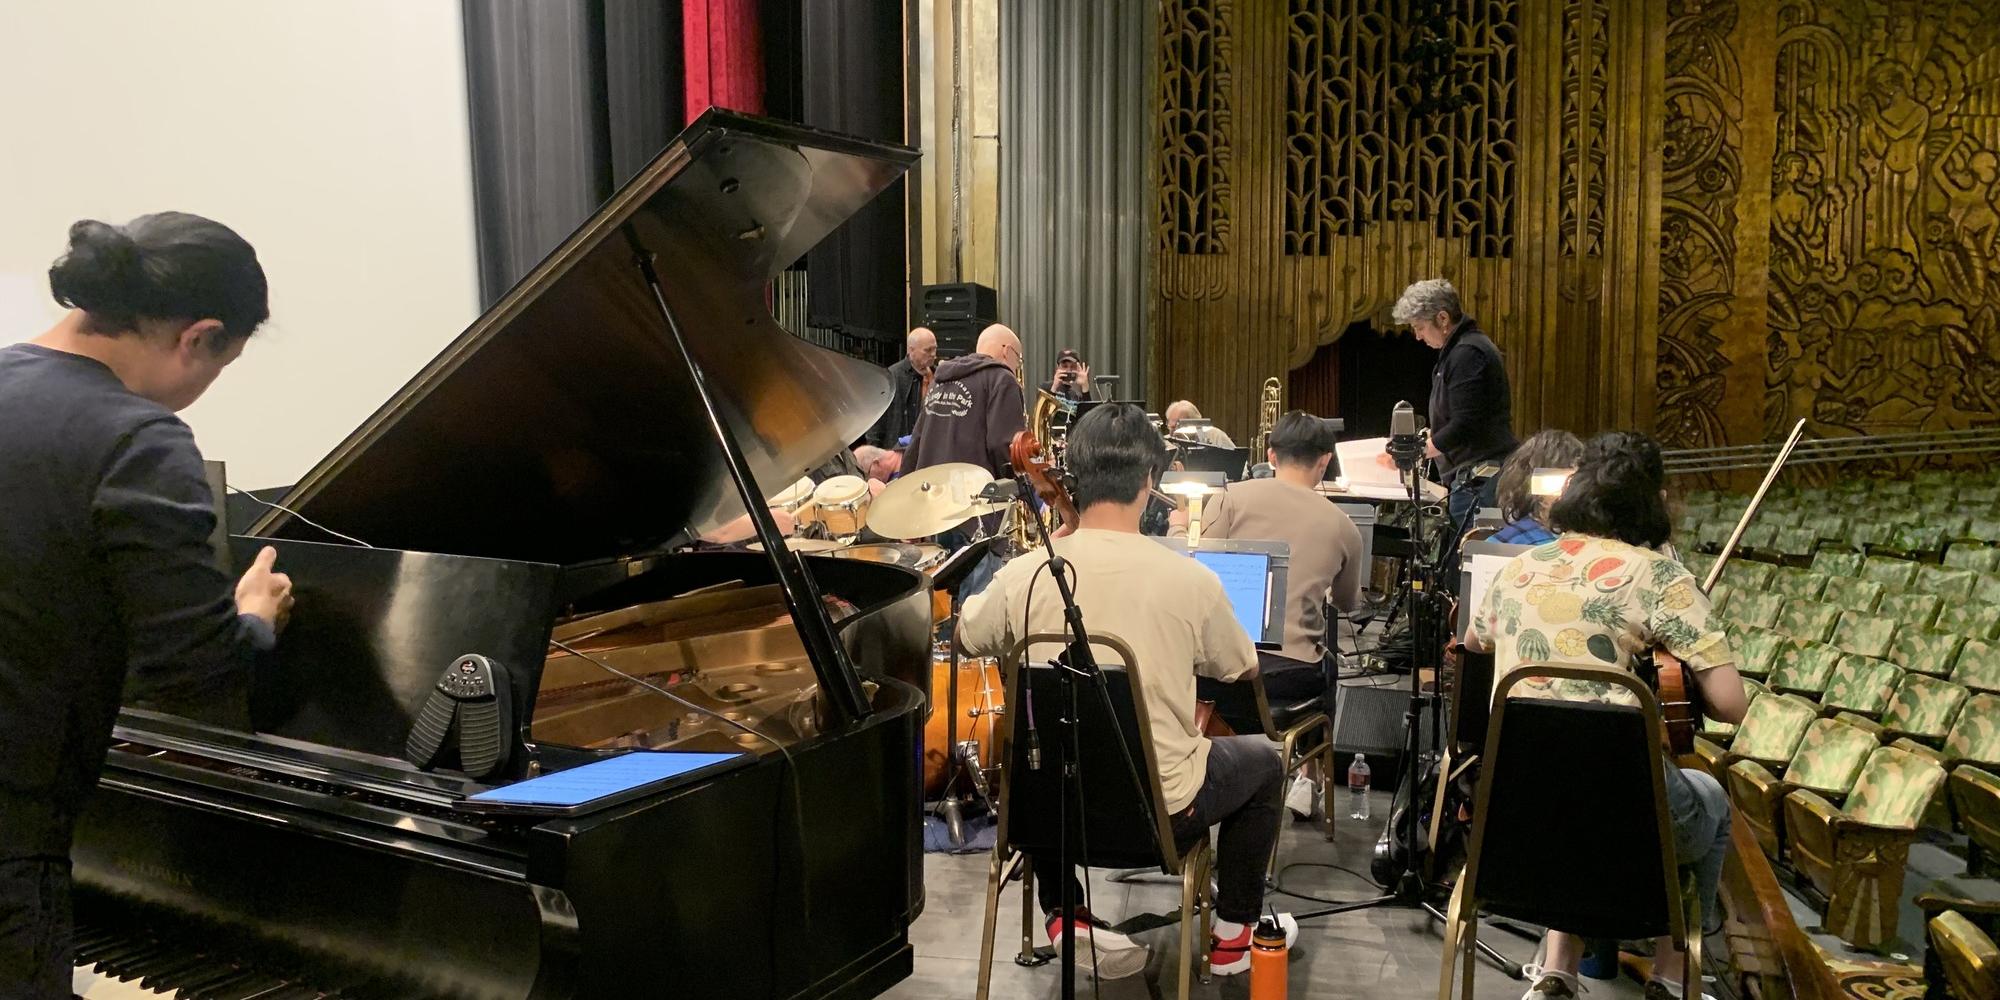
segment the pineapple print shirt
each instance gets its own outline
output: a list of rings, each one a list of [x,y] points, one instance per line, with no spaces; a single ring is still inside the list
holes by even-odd
[[[1500,570],[1472,624],[1473,635],[1495,654],[1495,682],[1524,661],[1633,668],[1635,653],[1662,646],[1697,673],[1735,661],[1720,622],[1692,574],[1673,557],[1615,540],[1579,534],[1567,534],[1518,556]],[[1536,679],[1514,687],[1512,696],[1631,704],[1630,693],[1596,682],[1567,679]]]

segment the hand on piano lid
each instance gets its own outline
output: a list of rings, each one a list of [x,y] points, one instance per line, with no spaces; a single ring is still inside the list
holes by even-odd
[[[239,612],[260,618],[271,626],[274,634],[282,631],[294,603],[292,582],[288,576],[274,570],[277,553],[275,547],[266,546],[259,551],[251,566],[238,582],[235,595]]]

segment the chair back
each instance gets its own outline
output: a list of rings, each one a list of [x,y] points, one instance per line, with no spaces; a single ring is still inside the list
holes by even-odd
[[[1178,875],[1180,864],[1158,771],[1146,704],[1140,694],[1135,671],[1144,670],[1123,639],[1093,632],[1089,641],[1098,654],[1104,684],[1101,690],[1089,677],[1075,676],[1077,762],[1082,792],[1080,805],[1073,799],[1069,813],[1074,863],[1110,868],[1158,867]],[[1006,712],[1009,728],[1001,787],[1002,807],[997,835],[1003,853],[1008,848],[1053,855],[1061,841],[1063,778],[1056,764],[1066,707],[1060,667],[1027,659],[1030,647],[1067,643],[1062,633],[1034,633],[1017,643],[1006,660]],[[1038,766],[1030,761],[1029,727],[1034,727],[1039,748]],[[1135,785],[1119,746],[1121,739],[1139,773]]]
[[[1640,938],[1669,933],[1681,939],[1684,928],[1670,818],[1666,803],[1659,708],[1652,692],[1635,675],[1614,668],[1525,663],[1503,677],[1495,694],[1476,800],[1470,853],[1464,876],[1470,887],[1468,902],[1500,915],[1591,937]],[[1513,687],[1535,676],[1595,681],[1631,692],[1639,706],[1506,697]],[[1583,790],[1588,809],[1562,809],[1548,791],[1552,786]],[[1551,808],[1561,808],[1561,820],[1552,822]]]

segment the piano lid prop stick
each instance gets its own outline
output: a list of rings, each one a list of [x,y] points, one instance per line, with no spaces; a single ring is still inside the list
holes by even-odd
[[[791,551],[781,536],[735,436],[723,420],[700,364],[696,361],[668,300],[654,263],[655,255],[642,244],[630,226],[623,231],[633,250],[638,267],[676,349],[689,374],[693,388],[759,538],[777,570],[777,582],[794,621],[815,664],[833,668],[818,671],[832,714],[843,724],[869,715],[869,703],[843,646],[835,636],[831,618],[801,554]]]

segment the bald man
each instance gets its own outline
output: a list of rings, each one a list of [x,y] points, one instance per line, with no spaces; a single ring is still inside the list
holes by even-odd
[[[923,397],[928,394],[935,372],[937,344],[934,332],[924,327],[916,327],[906,337],[906,355],[887,369],[893,381],[892,396],[888,407],[865,439],[868,444],[883,448],[897,448],[902,439],[912,433],[922,406]]]
[[[1012,476],[1008,453],[1013,434],[1025,428],[1023,397],[1016,373],[1022,360],[1018,337],[1004,325],[993,324],[981,332],[974,353],[941,363],[913,429],[911,442],[902,466],[905,473],[940,464],[962,462],[984,467],[1000,479]]]
[[[1016,373],[1021,363],[1021,343],[1013,332],[1002,325],[987,326],[978,339],[975,353],[939,364],[930,393],[926,397],[901,468],[904,474],[946,463],[969,463],[986,469],[999,479],[1012,477],[1009,448],[1014,435],[1025,428],[1023,396]],[[997,530],[1000,515],[988,515],[985,523],[971,522],[938,536],[937,542],[952,551],[964,546],[982,526],[989,535]],[[1000,561],[990,554],[961,584],[959,596],[964,598],[982,590]]]
[[[1211,424],[1188,428],[1184,430],[1179,427],[1182,421],[1203,419],[1202,414],[1190,400],[1179,400],[1170,404],[1162,415],[1169,435],[1207,446],[1231,448],[1236,447],[1232,439],[1220,429]]]

